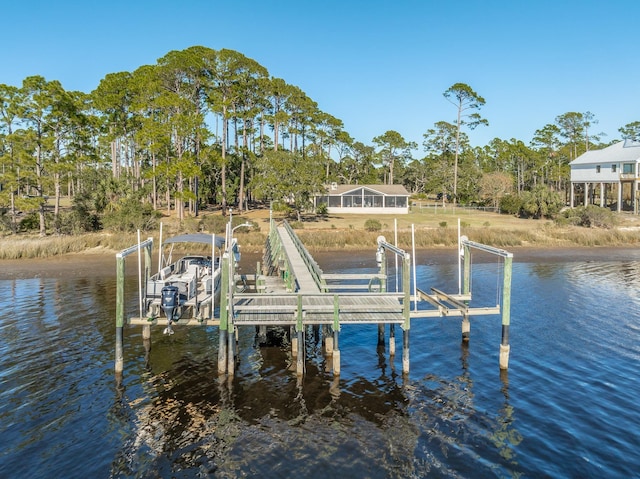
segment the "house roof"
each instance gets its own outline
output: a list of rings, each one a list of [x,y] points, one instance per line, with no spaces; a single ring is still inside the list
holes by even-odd
[[[373,185],[357,184],[355,185],[337,185],[334,187],[328,186],[327,190],[330,195],[342,195],[361,188],[365,188],[386,195],[405,196],[409,196],[410,194],[403,185]]]
[[[578,157],[569,164],[572,166],[608,163],[631,162],[635,162],[640,160],[640,142],[627,140],[619,142],[600,150],[593,150],[586,152]]]

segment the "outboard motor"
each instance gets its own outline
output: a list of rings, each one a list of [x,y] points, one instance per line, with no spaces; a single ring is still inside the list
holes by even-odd
[[[180,317],[179,310],[179,290],[177,286],[173,285],[165,285],[161,291],[161,306],[167,318],[167,327],[164,331],[164,334],[174,334],[171,325],[172,321],[176,320]]]

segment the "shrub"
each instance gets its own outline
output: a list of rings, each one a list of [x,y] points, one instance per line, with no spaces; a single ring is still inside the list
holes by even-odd
[[[322,203],[318,205],[316,209],[316,214],[322,217],[326,217],[328,214],[328,208],[326,203]]]
[[[13,229],[11,219],[6,210],[2,209],[4,210],[0,210],[0,232],[5,232],[12,231]]]
[[[200,231],[208,232],[212,234],[223,235],[226,230],[226,226],[228,222],[228,217],[220,214],[209,214],[209,215],[202,217],[199,225]]]
[[[229,220],[229,216],[223,216],[220,214],[211,214],[201,218],[198,227],[200,231],[206,232],[218,235],[224,235],[226,231],[226,227]],[[254,221],[245,219],[241,216],[236,216],[234,215],[232,219],[232,226],[235,227],[241,224],[247,223],[251,224],[250,231],[259,231],[260,229],[258,224]],[[245,227],[244,231],[246,231]]]
[[[537,219],[545,217],[550,219],[557,214],[562,207],[562,200],[559,194],[551,190],[547,187],[543,185],[537,185],[532,191],[524,192],[521,196],[522,204],[520,214],[526,217],[532,217]]]
[[[26,215],[20,220],[18,230],[21,232],[26,232],[35,230],[39,230],[40,226],[38,212],[32,211]]]
[[[514,215],[518,215],[522,206],[522,202],[520,198],[516,195],[504,195],[500,200],[499,208],[501,213]]]
[[[567,224],[595,228],[611,228],[616,225],[617,219],[615,215],[611,210],[592,205],[565,210],[559,217],[557,223],[560,224]]]
[[[381,223],[379,220],[375,219],[367,219],[365,222],[364,227],[366,231],[373,232],[381,231],[382,227]]]
[[[81,193],[74,196],[71,211],[65,212],[61,212],[55,220],[55,227],[58,232],[64,234],[75,234],[98,231],[101,227],[100,221],[98,215],[92,211],[93,199],[88,193]]]
[[[104,228],[114,231],[129,232],[134,232],[138,229],[142,231],[149,231],[157,228],[161,213],[154,210],[150,204],[146,203],[142,204],[136,198],[128,198],[118,203],[117,207],[111,212],[105,214],[102,221]]]
[[[440,227],[445,228],[447,227],[447,222],[445,221],[441,221],[439,224]]]

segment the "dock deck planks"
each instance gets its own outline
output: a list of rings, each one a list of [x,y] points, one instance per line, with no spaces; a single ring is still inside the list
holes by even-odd
[[[288,258],[296,284],[296,291],[292,293],[284,293],[285,289],[283,281],[277,277],[267,277],[265,294],[234,294],[234,322],[239,325],[295,325],[300,313],[302,315],[302,324],[333,324],[335,319],[335,300],[338,304],[338,315],[340,324],[353,323],[365,324],[369,323],[380,324],[385,323],[402,324],[405,320],[403,313],[403,307],[398,294],[371,293],[322,293],[318,284],[286,228],[279,226],[277,230],[283,248]]]

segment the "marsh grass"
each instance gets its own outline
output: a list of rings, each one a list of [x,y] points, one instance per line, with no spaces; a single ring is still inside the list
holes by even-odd
[[[431,214],[421,212],[400,217],[386,216],[380,218],[381,231],[368,231],[364,225],[371,216],[357,215],[332,216],[316,221],[306,221],[292,226],[297,226],[296,232],[310,251],[357,250],[376,248],[379,235],[385,236],[386,240],[393,243],[395,235],[394,224],[398,224],[398,246],[408,251],[411,249],[411,224],[415,227],[415,247],[421,249],[447,247],[454,247],[457,243],[457,217],[443,213]],[[493,213],[481,213],[474,215],[466,213],[461,222],[461,233],[473,241],[501,248],[521,246],[538,247],[623,246],[640,245],[640,217],[627,215],[620,218],[620,226],[613,228],[590,228],[568,225],[559,225],[550,221],[526,220]],[[0,238],[0,259],[41,258],[76,253],[114,254],[135,244],[138,240],[135,233],[111,233],[103,232],[64,236],[12,235]],[[262,253],[269,228],[269,210],[251,212],[238,218],[234,217],[234,222],[251,221],[255,226],[249,230],[239,229],[235,233],[243,252]],[[181,223],[171,218],[163,218],[163,237],[186,232],[201,231],[208,226],[218,229],[227,220],[219,216],[196,220],[187,219]],[[159,230],[151,233],[143,233],[141,239],[153,237],[155,250],[159,236]],[[440,226],[446,216],[449,226]],[[203,252],[209,251],[203,246]]]
[[[137,242],[137,235],[129,234],[100,234],[89,233],[80,235],[66,236],[68,235],[42,237],[38,236],[12,236],[0,238],[0,259],[41,258],[56,256],[72,253],[103,252],[118,251],[128,247]]]

